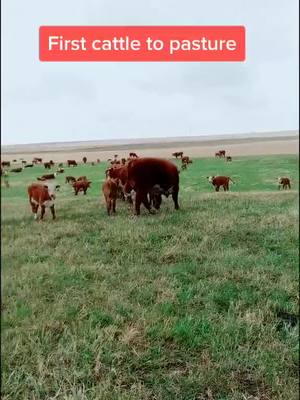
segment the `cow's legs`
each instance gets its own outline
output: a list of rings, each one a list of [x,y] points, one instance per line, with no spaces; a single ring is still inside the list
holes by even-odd
[[[218,192],[219,190],[219,186],[216,186],[215,190]]]
[[[53,220],[56,218],[54,205],[53,204],[50,208]]]
[[[33,214],[34,214],[34,219],[36,220],[37,218],[38,206],[39,205],[31,202],[30,202]]]
[[[41,219],[42,221],[45,213],[45,206],[43,205],[41,205]]]
[[[115,214],[116,211],[116,201],[115,197],[112,201],[112,209]]]
[[[172,197],[176,211],[177,210],[179,209],[178,198],[178,194],[179,188],[174,187],[172,191]]]
[[[135,209],[136,215],[140,215],[140,204],[141,206],[143,196],[141,192],[139,191],[136,192],[135,201]]]

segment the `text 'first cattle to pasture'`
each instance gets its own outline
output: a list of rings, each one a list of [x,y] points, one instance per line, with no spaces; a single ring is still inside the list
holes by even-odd
[[[41,26],[39,32],[39,61],[47,61],[66,62],[74,61],[82,62],[86,61],[93,62],[109,61],[120,62],[202,62],[206,61],[221,62],[238,62],[245,61],[245,27],[241,26]]]

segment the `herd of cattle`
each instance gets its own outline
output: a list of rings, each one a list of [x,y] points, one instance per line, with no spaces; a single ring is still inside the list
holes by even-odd
[[[179,168],[169,160],[147,157],[138,157],[136,153],[130,153],[128,158],[119,160],[117,153],[113,159],[108,159],[109,165],[105,172],[105,178],[102,189],[106,204],[107,214],[115,213],[117,200],[126,201],[134,207],[135,215],[140,215],[140,210],[142,203],[150,213],[154,212],[153,207],[158,211],[162,202],[162,196],[172,197],[175,210],[179,209],[178,199],[179,187]],[[56,197],[55,193],[60,187],[55,181],[57,174],[65,173],[63,163],[59,163],[56,172],[45,174],[36,179],[44,183],[32,183],[27,189],[29,201],[35,220],[40,206],[41,212],[40,218],[43,219],[46,208],[50,208],[53,219],[55,219],[54,201]],[[67,175],[64,182],[73,186],[75,196],[81,191],[85,196],[92,183],[85,175],[77,178]],[[224,191],[228,191],[230,182],[234,183],[230,176],[209,176],[207,178],[217,192],[222,187]],[[53,160],[45,162],[40,158],[34,158],[30,164],[22,159],[22,167],[9,169],[9,172],[19,173],[25,168],[32,167],[36,164],[43,164],[45,169],[50,169],[56,166]],[[189,156],[184,156],[183,152],[176,152],[171,155],[181,159],[181,169],[185,170],[192,161]],[[1,175],[4,179],[5,186],[9,188],[7,168],[12,164],[8,161],[1,161]],[[291,188],[290,178],[280,177],[278,181],[278,188],[287,189]],[[227,161],[232,161],[232,157],[226,155],[225,149],[217,152],[214,157],[223,158]],[[78,165],[75,160],[67,160],[67,167],[74,167]],[[87,164],[87,157],[82,157],[83,164]],[[96,165],[93,161],[90,165]],[[100,163],[99,158],[96,163]]]

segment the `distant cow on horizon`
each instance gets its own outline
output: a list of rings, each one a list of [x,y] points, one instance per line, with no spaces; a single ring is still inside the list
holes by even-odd
[[[172,153],[172,156],[176,157],[176,160],[178,157],[182,158],[183,157],[183,153],[181,150],[180,152],[176,152]]]

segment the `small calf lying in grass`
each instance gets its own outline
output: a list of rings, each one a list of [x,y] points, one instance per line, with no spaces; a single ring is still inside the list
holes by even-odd
[[[110,216],[111,212],[115,213],[116,211],[116,201],[118,196],[119,180],[120,179],[116,179],[108,177],[104,182],[102,186],[102,189],[106,203],[107,213]]]

